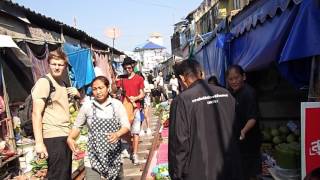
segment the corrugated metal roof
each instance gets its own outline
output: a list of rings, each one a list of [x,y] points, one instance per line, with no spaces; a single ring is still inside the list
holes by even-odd
[[[26,17],[31,23],[43,28],[59,33],[61,33],[61,27],[63,31],[63,34],[74,38],[87,43],[92,44],[97,47],[103,49],[109,49],[107,48],[113,49],[110,46],[90,36],[85,32],[81,30],[75,28],[71,26],[65,24],[50,17],[41,14],[34,11],[29,8],[23,6],[13,2],[10,0],[4,0],[4,2],[8,5],[18,9],[24,12]],[[114,48],[114,53],[119,55],[124,54],[124,53]]]

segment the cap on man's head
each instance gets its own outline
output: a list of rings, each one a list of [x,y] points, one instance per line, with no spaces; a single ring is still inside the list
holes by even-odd
[[[124,58],[124,60],[122,64],[123,68],[125,65],[132,65],[136,63],[136,61],[129,57],[125,57],[127,58]]]

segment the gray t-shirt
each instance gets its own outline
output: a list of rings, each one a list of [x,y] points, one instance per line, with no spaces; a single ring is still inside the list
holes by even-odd
[[[96,108],[96,114],[98,118],[112,118],[113,116],[113,111],[115,111],[115,114],[120,120],[121,127],[124,127],[130,129],[130,125],[126,111],[123,105],[119,100],[109,97],[108,97],[107,101],[102,104],[99,103],[93,99],[90,99],[86,100],[80,109],[78,115],[74,124],[73,128],[80,128],[85,124],[87,124],[89,128],[90,128],[92,116],[93,116],[93,111],[92,106],[93,104]]]

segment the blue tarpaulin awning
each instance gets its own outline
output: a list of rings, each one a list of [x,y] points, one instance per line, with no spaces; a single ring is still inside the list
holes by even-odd
[[[94,69],[93,64],[92,58],[91,51],[90,49],[82,48],[78,46],[74,46],[70,44],[64,44],[64,50],[67,54],[69,63],[71,67],[70,72],[71,73],[70,78],[72,82],[72,86],[76,87],[76,88],[80,89],[90,84],[95,77]]]
[[[226,18],[219,23],[219,24],[213,31],[200,36],[205,39],[201,46],[197,49],[194,55],[195,55],[196,59],[202,66],[205,72],[205,75],[207,79],[211,76],[216,76],[216,77],[221,85],[225,85],[225,75],[224,77],[225,68],[227,64],[226,52],[228,51],[227,49],[227,45],[229,45],[225,42],[230,40],[229,39],[231,34],[220,33],[225,30],[226,26]],[[190,52],[193,53],[193,50]]]
[[[225,79],[224,75],[226,64],[226,58],[224,49],[218,45],[217,41],[218,41],[217,35],[215,38],[211,40],[211,41],[196,52],[195,56],[198,61],[202,66],[203,67],[205,72],[206,78],[208,78],[211,76],[216,76],[220,84],[224,85],[225,83]]]
[[[292,10],[284,11],[281,15],[277,16],[272,19],[265,21],[263,25],[256,26],[255,28],[248,32],[244,33],[240,35],[231,42],[231,64],[237,64],[243,67],[247,71],[251,71],[260,69],[265,67],[269,65],[270,63],[278,60],[282,51],[282,49],[287,39],[288,35],[287,31],[291,28],[295,18],[298,7],[296,6],[291,9]],[[233,32],[233,29],[230,30]]]
[[[292,60],[296,60],[302,58],[318,55],[320,54],[320,0],[304,0],[301,4],[296,18],[286,43],[282,51],[280,59],[280,63]]]
[[[320,54],[320,2],[316,0],[259,0],[246,8],[232,19],[230,32],[236,37],[231,41],[230,58],[231,64],[239,64],[247,71],[256,70],[267,67],[272,62],[277,62],[281,74],[288,80],[297,87],[301,87],[307,85],[309,80],[310,66],[310,57]],[[295,62],[295,60],[301,60],[301,62]]]
[[[256,0],[258,1],[253,1],[240,12],[235,16],[232,19],[231,24],[230,22],[231,32],[236,37],[237,37],[246,32],[249,31],[254,28],[259,24],[263,24],[268,18],[272,18],[271,19],[275,17],[279,11],[283,12],[293,7],[289,5],[291,4],[295,4],[296,5],[300,4],[302,0]]]

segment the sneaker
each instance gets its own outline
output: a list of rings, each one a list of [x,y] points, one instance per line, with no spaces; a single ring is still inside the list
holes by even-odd
[[[138,165],[138,163],[139,165],[138,160],[139,162],[137,154],[133,154],[132,157],[132,162],[134,165]]]
[[[132,157],[132,161],[134,165],[138,165],[146,162],[146,160],[139,160],[139,158],[137,154],[133,154]]]
[[[144,130],[141,130],[139,134],[139,136],[144,136],[145,134]]]
[[[147,128],[146,133],[148,136],[152,135],[152,132],[150,128]]]
[[[128,153],[127,149],[124,149],[121,154],[121,158],[130,158],[130,154]]]

